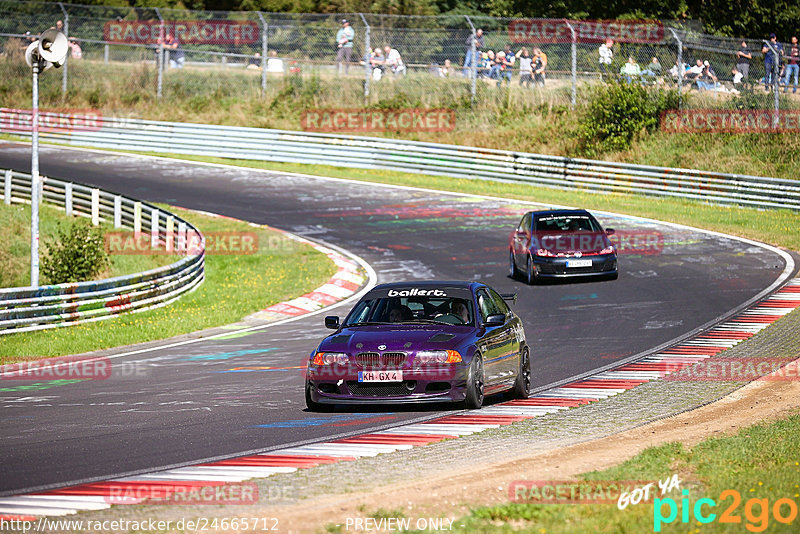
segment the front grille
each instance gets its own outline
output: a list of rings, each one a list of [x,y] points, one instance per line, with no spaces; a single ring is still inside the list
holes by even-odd
[[[386,352],[382,354],[375,352],[362,352],[355,355],[355,361],[358,366],[365,368],[375,368],[382,369],[402,367],[405,363],[407,358],[407,354],[403,352]]]
[[[410,395],[414,389],[410,390],[405,386],[406,382],[388,383],[360,383],[356,381],[347,381],[347,385],[352,395],[357,396],[387,397],[392,396],[401,396]]]

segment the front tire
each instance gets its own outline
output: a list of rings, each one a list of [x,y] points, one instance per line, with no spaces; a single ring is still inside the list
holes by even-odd
[[[536,277],[535,272],[533,267],[533,263],[532,258],[528,254],[526,264],[526,283],[529,285],[533,285],[536,281]]]
[[[516,279],[518,272],[516,265],[514,254],[513,250],[509,250],[509,274],[512,279]]]
[[[513,387],[511,391],[512,398],[517,399],[524,399],[528,398],[529,394],[531,379],[531,370],[529,352],[528,348],[526,346],[522,351],[520,358],[520,367]]]
[[[482,358],[478,353],[473,358],[468,371],[466,391],[466,396],[464,402],[464,406],[468,409],[481,409],[484,398],[484,385],[485,377]]]
[[[311,393],[312,384],[307,384],[305,390],[305,400],[307,408],[311,412],[324,412],[322,413],[332,412],[334,409],[334,405],[330,404],[325,404],[316,402],[312,400]]]

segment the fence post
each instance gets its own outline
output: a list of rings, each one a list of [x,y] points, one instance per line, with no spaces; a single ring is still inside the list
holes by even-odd
[[[65,184],[65,213],[68,217],[73,215],[73,182],[69,182]]]
[[[365,97],[369,97],[370,93],[370,86],[371,70],[369,61],[369,57],[371,52],[370,35],[370,27],[362,13],[358,13],[365,26],[365,46],[366,52],[364,57],[365,63],[365,71],[364,94]]]
[[[475,43],[477,36],[476,30],[469,16],[464,15],[471,29],[472,35],[470,50],[471,60],[470,78],[471,78],[471,101],[474,105],[476,97],[477,64],[477,51]]]
[[[777,129],[779,125],[779,84],[780,86],[779,73],[780,56],[777,50],[770,41],[764,40],[764,44],[772,53],[774,59],[772,65],[773,73],[772,82],[774,98],[772,124],[772,129]],[[769,80],[769,73],[765,71],[765,84],[767,84]]]
[[[134,217],[133,228],[136,239],[138,236],[141,232],[142,214],[142,206],[141,202],[134,202]]]
[[[159,230],[160,214],[159,210],[154,208],[155,209],[151,209],[151,222],[150,226],[151,240],[151,248],[155,249],[158,247],[159,239]]]
[[[68,86],[68,74],[69,58],[71,54],[69,48],[62,67],[62,94],[66,94]],[[63,25],[64,23],[63,32],[68,39],[69,35],[69,16],[62,2],[57,2],[63,14],[64,18]]]
[[[684,71],[682,58],[683,46],[682,42],[673,28],[667,28],[670,32],[677,43],[678,50],[677,57],[677,61],[678,85],[677,89],[679,101],[679,109],[683,108],[682,92],[683,80],[683,71]]]
[[[261,65],[262,69],[261,78],[261,88],[262,96],[266,95],[267,81],[267,66],[268,44],[268,24],[260,11],[256,12],[262,26],[262,58]]]
[[[165,37],[165,32],[164,21],[160,13],[160,9],[156,7],[154,10],[157,15],[160,22],[159,39],[157,52],[157,98],[161,100],[163,89],[164,52],[163,41]]]
[[[114,228],[122,228],[122,199],[121,195],[114,195]]]
[[[177,251],[182,252],[186,250],[186,237],[187,227],[185,221],[179,221],[178,228]]]
[[[165,248],[167,252],[172,252],[174,247],[174,224],[175,220],[174,215],[169,215],[166,220],[165,239]]]
[[[91,191],[91,222],[93,226],[98,226],[99,222],[100,190],[94,187]]]
[[[576,31],[569,21],[565,19],[564,21],[571,33],[571,105],[574,109],[577,99],[577,53],[576,44],[577,40]]]
[[[9,169],[5,171],[4,186],[4,202],[7,206],[11,204],[11,198],[12,176],[12,171],[13,170]]]
[[[104,64],[108,64],[109,62],[110,51],[108,43],[104,43]]]

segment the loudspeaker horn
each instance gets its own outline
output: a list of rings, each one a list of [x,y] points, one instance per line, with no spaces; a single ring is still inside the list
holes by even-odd
[[[57,68],[62,66],[66,60],[67,54],[69,49],[67,37],[61,32],[53,28],[44,31],[39,41],[38,51],[41,58],[46,61],[51,63]]]

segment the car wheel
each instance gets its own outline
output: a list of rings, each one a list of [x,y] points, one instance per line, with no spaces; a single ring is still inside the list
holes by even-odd
[[[468,371],[466,391],[466,397],[463,403],[467,409],[481,409],[484,398],[484,382],[485,378],[482,357],[477,353],[473,358]]]
[[[530,364],[529,351],[526,346],[522,351],[520,358],[520,367],[512,390],[511,391],[511,396],[516,399],[524,399],[528,398],[529,394],[531,379],[531,368]]]
[[[528,285],[533,285],[536,281],[536,276],[533,267],[532,257],[528,254],[526,262],[526,281]]]
[[[513,250],[509,250],[509,274],[512,279],[516,278],[518,273],[515,261],[514,256]]]
[[[305,399],[306,405],[309,411],[314,412],[332,412],[334,409],[334,405],[330,404],[325,404],[316,402],[312,400],[311,393],[311,384],[307,384],[305,390]]]

